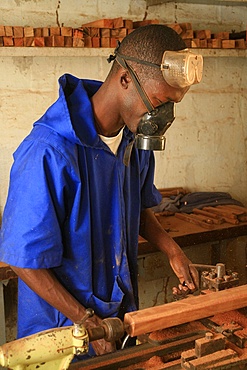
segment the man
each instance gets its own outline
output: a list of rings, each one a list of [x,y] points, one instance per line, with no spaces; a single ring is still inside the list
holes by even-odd
[[[180,102],[190,87],[173,87],[167,84],[159,67],[165,50],[182,50],[186,45],[173,30],[160,24],[138,28],[125,38],[116,53],[113,65],[104,83],[96,81],[82,80],[70,75],[65,75],[60,78],[59,98],[35,124],[33,129],[14,154],[14,162],[11,172],[9,192],[2,222],[0,259],[11,265],[19,277],[18,338],[50,328],[68,325],[81,320],[87,307],[95,310],[95,316],[87,321],[89,325],[97,325],[102,318],[113,316],[123,318],[124,312],[138,309],[137,274],[137,253],[139,233],[167,255],[170,263],[181,283],[185,282],[192,291],[197,287],[197,273],[183,252],[158,223],[150,208],[160,202],[161,196],[153,184],[154,158],[152,151],[137,149],[133,144],[140,120],[147,111],[147,103],[155,109],[168,102]],[[97,355],[110,350],[102,340],[94,345]]]

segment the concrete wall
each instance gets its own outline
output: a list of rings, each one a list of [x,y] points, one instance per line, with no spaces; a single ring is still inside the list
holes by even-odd
[[[246,122],[247,110],[247,70],[246,57],[206,57],[203,81],[200,85],[192,87],[182,102],[177,105],[177,118],[167,134],[167,150],[156,154],[157,164],[155,181],[158,187],[183,186],[192,191],[198,190],[207,191],[229,191],[231,195],[246,204],[247,188],[246,144],[247,132]],[[70,57],[69,53],[65,56],[5,56],[0,47],[0,65],[1,71],[0,92],[0,216],[7,196],[9,171],[12,161],[12,154],[19,143],[31,129],[33,123],[57,97],[57,78],[64,73],[71,73],[83,78],[104,79],[109,69],[106,56]],[[165,23],[191,21],[194,29],[210,28],[213,32],[234,30],[239,31],[246,29],[246,6],[224,6],[171,3],[154,6],[147,8],[145,0],[102,0],[72,0],[68,1],[28,0],[0,0],[0,24],[7,25],[53,26],[60,25],[76,27],[86,22],[102,18],[111,18],[121,16],[127,19],[138,20],[156,18]]]

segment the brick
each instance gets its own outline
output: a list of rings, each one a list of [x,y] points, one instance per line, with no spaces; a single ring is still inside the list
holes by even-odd
[[[22,37],[15,37],[13,40],[15,48],[16,47],[23,47],[24,45],[24,38]]]
[[[235,48],[235,40],[222,40],[222,48],[231,49],[231,48]]]
[[[59,36],[61,35],[61,31],[60,27],[50,27],[50,36]]]
[[[73,35],[73,31],[72,27],[61,27],[61,35],[64,36],[72,37]]]
[[[4,46],[12,46],[14,45],[13,41],[13,37],[9,36],[3,36],[3,42]]]
[[[24,31],[23,27],[18,26],[14,26],[16,27],[13,27],[13,33],[14,37],[20,38],[24,36]]]
[[[110,48],[111,43],[110,42],[110,37],[102,37],[100,40],[100,46],[104,48]]]
[[[43,47],[45,46],[45,42],[44,37],[34,37],[34,46],[39,47]]]

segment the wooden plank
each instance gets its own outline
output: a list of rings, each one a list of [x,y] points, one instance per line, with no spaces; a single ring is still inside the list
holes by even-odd
[[[0,47],[4,46],[3,40],[3,36],[0,36]]]
[[[116,29],[111,29],[111,37],[116,38],[124,38],[127,34],[127,29],[125,28],[120,28]]]
[[[192,39],[194,38],[194,34],[192,29],[188,29],[188,30],[183,31],[180,35],[182,39]]]
[[[110,38],[111,34],[111,29],[107,28],[101,28],[100,31],[100,37],[103,38]]]
[[[200,48],[207,48],[208,45],[207,40],[208,39],[201,39],[199,40]]]
[[[222,40],[222,48],[227,49],[231,49],[235,48],[235,40]]]
[[[195,38],[191,40],[191,48],[199,48],[200,46],[200,39],[196,38]]]
[[[212,38],[217,38],[227,40],[225,39],[229,39],[229,32],[219,32],[214,34],[213,33]]]
[[[247,303],[247,285],[241,285],[243,286],[236,287],[221,291],[211,293],[206,295],[194,296],[186,298],[180,301],[173,302],[162,305],[144,309],[139,311],[130,312],[125,314],[124,319],[125,328],[127,332],[131,337],[182,324],[193,321],[212,316],[216,314],[246,307]]]
[[[54,39],[53,42],[53,46],[56,47],[64,47],[64,36],[58,35],[54,35],[53,38]]]
[[[245,44],[245,40],[243,39],[236,39],[235,42],[235,48],[241,49],[245,49],[246,48]]]
[[[59,36],[61,35],[61,31],[60,27],[50,27],[50,36]]]
[[[184,221],[195,224],[201,227],[208,229],[212,229],[213,227],[213,225],[208,224],[205,222],[199,220],[195,218],[191,215],[190,215],[183,213],[175,213],[175,217],[176,217]]]
[[[83,47],[85,46],[84,39],[79,38],[77,37],[73,37],[73,47]]]
[[[100,46],[104,48],[110,48],[110,37],[102,37],[100,40]]]
[[[42,35],[43,37],[47,37],[50,36],[49,29],[48,27],[43,27],[42,30]]]
[[[34,37],[24,37],[23,40],[23,46],[25,47],[29,47],[34,46]]]
[[[171,28],[179,34],[180,34],[184,31],[183,30],[179,23],[174,23],[172,24],[167,24],[168,27]]]
[[[4,46],[14,46],[13,37],[9,36],[3,36],[3,42]]]
[[[113,28],[114,26],[114,20],[112,19],[102,19],[94,21],[81,25],[83,26],[81,27],[88,27],[105,28]]]
[[[14,36],[13,35],[13,27],[11,26],[6,26],[4,27],[5,31],[5,36],[10,37]]]
[[[0,25],[0,36],[5,36],[5,27]]]
[[[214,38],[216,39],[211,39],[212,46],[210,47],[215,48],[220,48],[222,47],[221,43],[222,45],[222,40],[220,39],[218,39]]]
[[[30,38],[28,37],[34,37],[34,28],[32,27],[24,27],[24,37]]]
[[[117,17],[119,18],[114,18],[113,21],[113,28],[120,28],[124,27],[124,21],[122,17]]]
[[[20,38],[24,36],[24,31],[23,27],[19,26],[15,26],[14,28],[13,26],[13,36],[16,37]]]
[[[22,37],[15,37],[13,40],[15,48],[16,47],[23,47],[24,45],[24,38]]]
[[[43,29],[40,27],[36,27],[38,28],[34,28],[34,37],[43,37]]]
[[[61,36],[72,37],[73,35],[73,31],[72,27],[61,27]]]
[[[67,47],[73,47],[73,37],[71,36],[64,36],[64,46]]]
[[[43,47],[45,46],[45,42],[44,37],[34,37],[34,46],[39,47]]]
[[[126,19],[125,21],[124,19],[124,28],[131,29],[133,29],[133,21],[131,20]]]
[[[200,39],[210,39],[211,37],[211,31],[209,30],[195,30],[194,33],[194,37]]]
[[[139,21],[134,21],[133,24],[133,28],[137,28],[143,26],[145,26],[151,24],[159,24],[159,20],[155,19],[151,20],[147,20]]]
[[[92,47],[97,48],[101,47],[100,46],[100,38],[98,37],[92,37]]]

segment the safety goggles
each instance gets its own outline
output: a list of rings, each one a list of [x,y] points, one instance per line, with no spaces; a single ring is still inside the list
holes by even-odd
[[[108,59],[108,63],[115,59],[119,62],[123,60],[132,61],[160,69],[166,82],[172,87],[181,88],[187,87],[200,82],[202,78],[203,70],[203,59],[202,55],[193,53],[187,49],[185,49],[178,51],[165,51],[162,58],[161,64],[158,64],[136,58],[118,53],[118,46],[115,50],[114,55],[111,55]]]

